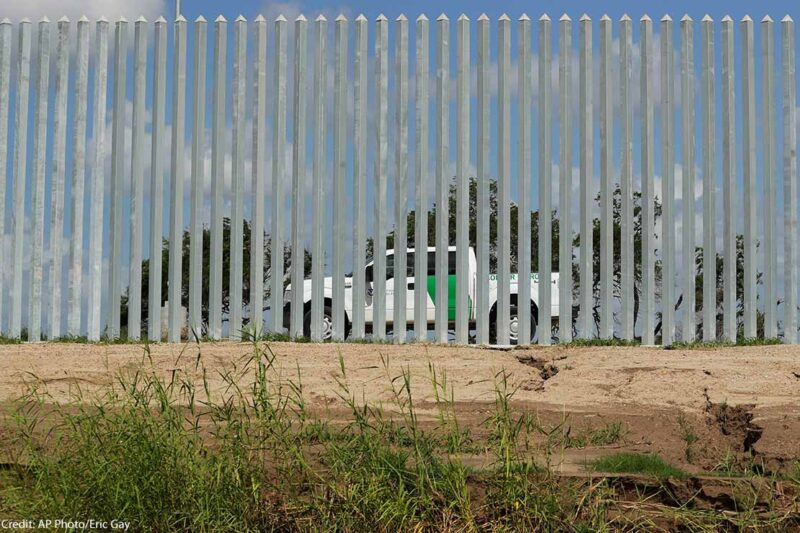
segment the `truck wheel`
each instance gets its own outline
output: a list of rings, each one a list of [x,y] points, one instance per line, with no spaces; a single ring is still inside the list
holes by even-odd
[[[333,329],[333,320],[331,307],[325,306],[323,310],[322,325],[322,332],[321,339],[324,341],[332,339]],[[304,315],[303,330],[304,337],[311,337],[311,309],[309,305]],[[345,331],[344,338],[346,339],[350,332],[350,325],[345,316]]]
[[[519,344],[519,327],[518,308],[515,302],[510,305],[509,340],[510,344]],[[497,315],[496,308],[493,308],[490,317],[490,344],[497,344]],[[530,339],[531,343],[536,335],[536,331],[537,323],[535,315],[532,310],[531,314]]]

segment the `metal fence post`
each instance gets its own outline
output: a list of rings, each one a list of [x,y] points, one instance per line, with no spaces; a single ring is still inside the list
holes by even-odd
[[[580,310],[578,332],[580,338],[587,339],[591,337],[594,301],[593,244],[593,197],[592,192],[594,179],[592,162],[593,142],[592,85],[592,21],[585,13],[580,19],[579,118],[580,152],[580,228],[579,232],[580,246],[579,273],[580,283],[579,302]]]
[[[34,342],[41,340],[43,270],[42,264],[43,252],[44,208],[44,188],[46,165],[49,77],[50,67],[50,21],[44,16],[38,24],[38,53],[37,76],[35,85],[33,150],[31,180],[31,234],[32,248],[30,272],[30,290],[28,332],[28,340]]]
[[[69,77],[69,37],[70,23],[68,17],[63,17],[57,22],[58,33],[56,51],[56,73],[54,106],[51,202],[51,222],[49,250],[50,254],[49,330],[48,339],[55,339],[61,335],[61,287],[64,214],[64,201],[67,124],[67,101]],[[4,180],[0,180],[0,185]]]
[[[373,285],[373,337],[382,341],[386,335],[386,219],[385,215],[387,184],[388,159],[388,19],[383,15],[379,15],[376,21],[375,54],[375,81],[376,109],[375,122],[376,126],[374,168],[374,207],[375,235],[373,245],[374,276]]]
[[[437,343],[446,343],[448,339],[448,329],[449,285],[448,281],[449,259],[449,164],[449,79],[450,75],[449,56],[450,25],[448,17],[443,13],[437,19],[437,41],[436,60],[437,64],[436,103],[436,226],[435,280],[435,326]]]
[[[215,20],[215,36],[212,98],[211,175],[211,203],[209,275],[209,338],[220,339],[222,334],[222,308],[223,266],[224,202],[225,160],[225,126],[227,42],[227,20],[220,14]],[[276,54],[276,63],[280,56]]]
[[[723,157],[723,228],[723,337],[731,342],[736,342],[737,330],[736,266],[736,188],[735,141],[734,48],[733,21],[729,15],[722,19],[721,37],[722,41],[722,112],[723,134],[722,139]]]
[[[457,21],[457,133],[456,206],[456,277],[456,306],[455,343],[460,344],[467,344],[468,340],[469,306],[468,279],[469,243],[469,200],[470,178],[467,174],[470,155],[470,24],[468,16],[462,14]]]
[[[753,28],[753,19],[745,15],[740,24],[742,39],[742,145],[744,179],[744,332],[744,338],[754,338],[756,334],[756,318],[758,302],[756,300],[756,277],[757,273],[756,256],[756,241],[758,230],[756,218],[756,123],[755,66]]]
[[[193,100],[193,124],[191,158],[190,224],[189,279],[189,314],[188,331],[189,339],[198,340],[202,337],[202,325],[203,233],[203,189],[205,178],[204,150],[205,141],[206,77],[207,21],[200,15],[195,21]]]
[[[8,151],[8,122],[10,93],[11,51],[11,45],[12,23],[7,17],[0,21],[0,236],[5,237],[5,210],[7,175]],[[8,267],[4,243],[1,247],[3,256],[0,260],[0,335],[6,331],[3,327],[4,301],[4,292],[5,278]]]
[[[69,289],[67,312],[67,333],[71,336],[79,336],[81,325],[81,298],[83,279],[83,249],[86,154],[87,103],[88,87],[89,44],[89,19],[83,15],[77,22],[77,40],[74,89],[73,132],[71,210],[72,220],[71,231]]]
[[[94,140],[94,156],[92,172],[92,185],[89,228],[89,284],[88,307],[88,340],[95,341],[100,340],[101,326],[102,252],[104,223],[103,216],[105,171],[104,173],[105,142],[108,54],[108,21],[102,16],[96,24],[94,102],[94,122],[92,133]]]
[[[571,122],[571,70],[570,66],[572,43],[571,18],[565,14],[559,20],[559,186],[559,307],[560,311],[559,322],[559,342],[566,343],[572,341],[572,230],[570,202],[572,193],[572,161],[571,146],[573,130],[570,126]]]
[[[642,221],[641,225],[642,231],[642,344],[649,345],[654,344],[655,297],[655,263],[654,218],[653,139],[653,107],[652,78],[653,74],[652,37],[652,20],[645,14],[640,21],[641,73],[640,79],[641,85],[641,155],[642,205],[641,209]]]
[[[781,21],[782,55],[783,146],[784,208],[785,226],[784,237],[785,315],[784,338],[786,342],[797,343],[797,306],[798,302],[797,245],[797,141],[795,35],[794,22],[787,14]]]
[[[168,338],[170,342],[179,342],[181,338],[181,330],[184,324],[181,304],[182,294],[182,278],[183,210],[184,170],[184,148],[186,77],[186,19],[180,14],[174,24],[173,70],[171,168],[169,265],[168,278]],[[232,282],[231,287],[235,286]]]
[[[531,44],[531,22],[527,15],[523,13],[518,22],[518,84],[517,91],[519,100],[518,107],[519,124],[518,137],[518,220],[517,251],[518,262],[517,289],[518,345],[530,345],[531,333],[531,216],[530,199],[531,177],[531,72],[530,52]],[[465,220],[464,226],[469,227]]]
[[[317,48],[315,56],[313,118],[312,129],[314,133],[312,190],[313,200],[312,219],[312,291],[311,314],[311,338],[319,341],[323,336],[324,289],[323,284],[325,253],[324,254],[323,227],[326,221],[325,203],[327,184],[327,174],[325,161],[327,132],[325,121],[325,93],[328,88],[326,73],[327,59],[327,22],[324,16],[319,15],[315,23]]]
[[[614,261],[613,194],[614,196],[612,171],[613,161],[613,83],[611,73],[611,62],[613,39],[611,18],[604,14],[600,21],[600,52],[601,56],[600,69],[600,200],[600,303],[599,308],[600,318],[599,337],[605,339],[613,338],[613,310],[612,303],[613,291]]]
[[[147,21],[141,16],[135,24],[133,103],[132,112],[131,176],[130,233],[130,276],[128,300],[128,339],[137,341],[141,336],[142,251],[143,212],[144,202],[144,164],[147,62]]]
[[[477,20],[477,51],[478,55],[477,76],[477,183],[476,258],[477,262],[476,303],[476,343],[486,345],[489,341],[489,318],[490,314],[488,288],[490,256],[489,224],[490,218],[489,195],[490,142],[489,132],[491,96],[489,75],[490,63],[489,41],[490,23],[487,14],[482,14]]]
[[[235,19],[234,28],[232,100],[232,112],[231,197],[230,244],[229,301],[229,336],[234,339],[240,339],[242,335],[242,308],[243,252],[244,182],[245,178],[244,169],[246,80],[247,20],[241,15]]]
[[[155,20],[154,66],[153,84],[151,164],[150,241],[148,335],[150,341],[158,341],[162,340],[161,315],[162,286],[163,210],[164,162],[165,128],[166,72],[167,22],[162,16]]]
[[[344,246],[340,244],[345,242],[345,224],[346,204],[345,193],[347,161],[346,151],[348,142],[347,129],[348,51],[348,19],[339,14],[335,22],[334,110],[333,171],[334,176],[333,195],[333,208],[332,285],[332,310],[333,314],[332,333],[333,340],[344,340],[346,334],[345,295]]]
[[[621,339],[633,341],[635,320],[634,309],[634,295],[636,288],[634,276],[634,230],[633,181],[633,106],[632,80],[633,68],[632,21],[628,15],[624,15],[620,20],[620,145],[621,148],[620,169],[621,216],[620,229],[620,278],[619,286],[621,302]]]
[[[270,257],[270,310],[271,316],[270,331],[275,332],[281,331],[283,326],[284,256],[284,218],[285,190],[284,186],[286,133],[286,93],[287,41],[286,28],[287,22],[284,16],[279,14],[274,25],[275,58],[274,67],[274,88],[272,98],[273,107],[272,132],[273,143],[272,152],[271,230],[270,241],[271,246]]]
[[[307,53],[307,19],[300,14],[295,21],[293,106],[292,195],[292,213],[291,280],[292,291],[291,308],[290,333],[294,338],[303,336],[305,257],[304,251],[305,219],[306,147],[306,75]]]
[[[774,31],[773,20],[767,15],[761,20],[762,102],[762,119],[764,204],[764,338],[777,338],[777,292],[776,287],[777,265],[776,228],[775,220],[776,206],[775,130],[775,110]]]
[[[539,48],[538,91],[538,168],[539,190],[538,250],[539,300],[539,344],[550,345],[552,336],[552,166],[552,154],[551,133],[552,127],[551,96],[551,72],[552,54],[551,19],[545,13],[539,20]]]
[[[662,199],[662,232],[663,260],[661,306],[662,310],[662,345],[669,345],[673,343],[675,332],[674,310],[675,294],[675,213],[674,205],[675,197],[674,164],[674,85],[673,81],[674,69],[673,27],[671,18],[667,14],[661,19],[660,30],[661,58],[661,133]]]
[[[742,54],[742,102],[743,142],[742,146],[744,182],[744,270],[743,305],[744,309],[743,324],[743,334],[745,338],[754,338],[757,334],[756,324],[757,306],[756,278],[757,274],[756,253],[757,240],[756,199],[756,132],[755,101],[755,69],[753,23],[749,16],[745,16],[740,23]],[[761,134],[768,135],[768,131]]]
[[[694,62],[694,40],[693,21],[687,14],[680,20],[681,40],[681,92],[682,124],[681,128],[682,148],[682,221],[683,225],[682,236],[682,271],[682,291],[683,301],[682,340],[686,342],[694,342],[696,335],[695,309],[696,305],[695,293],[696,289],[695,276],[695,156],[695,85]]]
[[[510,317],[510,190],[511,183],[510,164],[511,159],[510,150],[510,94],[511,84],[510,61],[510,18],[505,13],[498,19],[498,42],[497,49],[498,77],[498,118],[497,191],[497,300],[495,312],[496,344],[508,344],[510,339],[509,325]]]
[[[363,338],[365,333],[365,313],[366,285],[365,275],[366,251],[365,219],[366,195],[367,99],[367,70],[368,54],[367,49],[368,25],[366,17],[362,14],[355,19],[355,53],[354,76],[354,128],[353,143],[354,149],[353,176],[353,267],[352,290],[352,338],[357,339]]]
[[[110,339],[120,338],[120,318],[122,259],[122,241],[123,237],[122,218],[122,194],[124,186],[125,116],[127,65],[127,21],[121,17],[115,24],[115,44],[113,94],[112,143],[110,193],[109,264],[108,313],[108,329],[107,334]]]
[[[266,157],[267,69],[267,20],[259,14],[254,21],[255,26],[254,45],[253,98],[252,180],[251,224],[250,245],[250,293],[249,297],[250,317],[250,330],[254,338],[259,338],[263,333],[264,268],[265,202]]]
[[[429,21],[425,15],[420,15],[416,22],[415,99],[415,254],[414,335],[416,340],[425,340],[427,336],[427,292],[423,287],[427,289],[428,257],[427,183],[428,179],[428,125],[429,103],[428,99],[429,67]]]
[[[395,118],[396,125],[395,154],[396,175],[394,192],[395,206],[394,268],[393,338],[396,343],[404,343],[406,338],[407,322],[407,243],[408,192],[407,188],[408,168],[408,20],[402,13],[396,20],[396,50],[395,57],[396,95]]]
[[[717,304],[716,287],[717,270],[716,259],[716,242],[715,211],[716,189],[715,150],[715,108],[716,102],[714,85],[715,76],[714,26],[711,18],[705,14],[701,22],[702,41],[701,46],[702,90],[702,120],[703,196],[703,340],[707,342],[715,340],[717,336],[716,311]]]

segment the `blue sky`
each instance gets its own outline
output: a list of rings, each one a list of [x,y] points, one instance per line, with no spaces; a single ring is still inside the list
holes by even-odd
[[[577,19],[583,12],[596,19],[606,13],[614,19],[627,12],[632,18],[637,19],[646,13],[655,18],[659,18],[668,11],[676,19],[686,13],[698,20],[707,13],[716,19],[728,14],[736,20],[749,13],[754,19],[768,13],[773,16],[797,10],[797,5],[790,1],[770,0],[754,3],[741,0],[723,1],[693,1],[679,0],[667,2],[660,1],[612,0],[602,2],[581,0],[541,1],[537,2],[510,0],[499,2],[489,2],[482,0],[436,1],[407,0],[403,2],[358,1],[335,2],[311,0],[287,2],[292,8],[315,14],[321,12],[364,13],[370,20],[382,13],[391,20],[403,12],[409,16],[424,13],[436,16],[443,11],[453,18],[462,12],[474,19],[484,12],[493,18],[507,12],[513,19],[525,11],[532,17],[547,13],[560,16],[564,12]],[[280,10],[281,2],[239,2],[233,1],[222,3],[210,0],[183,0],[182,11],[190,20],[198,14],[221,11],[226,17],[241,14],[248,18],[264,11]],[[758,12],[753,10],[756,5]]]
[[[786,13],[797,19],[800,17],[800,10],[797,3],[765,0],[756,4],[758,11],[752,11],[753,2],[727,1],[726,2],[689,2],[681,1],[643,3],[634,1],[609,1],[605,3],[582,1],[532,2],[507,1],[507,2],[485,2],[486,1],[433,2],[407,1],[402,3],[351,1],[350,2],[299,1],[288,2],[236,2],[182,0],[182,12],[189,19],[187,76],[189,91],[187,95],[186,143],[186,170],[192,168],[189,165],[192,119],[190,111],[193,68],[192,66],[193,34],[192,22],[198,15],[203,15],[209,22],[208,74],[207,104],[210,111],[211,61],[213,46],[213,20],[219,13],[228,18],[228,100],[227,121],[230,127],[230,79],[232,75],[233,20],[242,13],[251,22],[257,14],[264,14],[268,19],[268,99],[272,81],[272,21],[278,14],[285,14],[289,20],[289,38],[286,40],[291,54],[293,43],[291,28],[294,19],[300,12],[312,21],[320,13],[329,19],[329,37],[332,37],[333,19],[340,12],[352,20],[360,13],[364,13],[370,21],[370,56],[373,57],[374,20],[381,12],[390,19],[390,108],[389,108],[390,161],[389,162],[389,201],[393,201],[394,149],[394,76],[393,69],[394,39],[393,21],[402,12],[410,18],[410,76],[414,74],[413,45],[415,36],[413,20],[422,12],[428,15],[431,20],[431,35],[430,35],[432,84],[435,82],[435,44],[438,39],[435,18],[444,11],[451,18],[451,95],[453,96],[450,103],[450,167],[453,169],[455,164],[455,19],[463,12],[472,19],[473,92],[471,106],[472,106],[471,166],[475,167],[475,96],[474,92],[475,56],[475,21],[481,13],[486,12],[491,18],[491,47],[493,56],[496,51],[496,19],[502,13],[508,13],[512,19],[512,76],[516,85],[516,56],[517,56],[516,20],[524,11],[533,18],[533,72],[534,114],[532,115],[533,150],[532,168],[534,169],[531,204],[534,210],[538,205],[535,169],[537,168],[536,137],[535,135],[538,117],[535,111],[537,93],[537,49],[538,32],[535,21],[542,13],[548,13],[553,20],[553,54],[558,52],[558,18],[563,13],[568,13],[573,18],[573,109],[577,110],[577,68],[578,18],[586,12],[595,22],[593,26],[593,51],[595,55],[595,64],[599,56],[599,28],[597,22],[604,13],[609,14],[614,22],[614,39],[618,38],[618,18],[626,12],[633,18],[635,55],[638,53],[638,20],[644,14],[643,5],[648,5],[648,14],[654,19],[654,34],[655,38],[653,53],[657,59],[659,55],[658,20],[667,11],[675,21],[673,38],[676,54],[679,52],[678,20],[686,12],[697,21],[695,25],[695,62],[698,81],[700,73],[699,67],[700,33],[698,20],[708,13],[717,21],[728,13],[736,22],[736,62],[735,62],[737,99],[741,93],[740,83],[741,59],[739,49],[739,20],[747,13],[755,20],[757,73],[761,72],[758,51],[760,45],[759,22],[765,14],[770,14],[775,21],[776,39],[780,33],[779,21]],[[5,8],[13,22],[26,15],[36,21],[42,14],[47,14],[53,22],[66,12],[74,22],[80,14],[86,13],[91,19],[105,14],[112,23],[110,28],[110,57],[113,58],[113,23],[122,14],[132,21],[141,14],[151,21],[163,13],[169,20],[175,12],[173,1],[145,0],[134,3],[119,0],[72,0],[66,3],[54,0],[38,0],[34,2],[16,3]],[[678,71],[679,55],[675,57],[676,102],[674,120],[676,129],[676,172],[677,192],[680,194],[681,173],[682,173],[680,152],[680,104]],[[599,131],[597,122],[597,95],[598,76],[596,63],[594,72],[594,118],[595,118],[593,165],[593,186],[596,191],[599,185]],[[638,64],[634,65],[633,93],[635,97],[634,136],[634,179],[638,179],[640,157],[639,158],[638,123],[639,123],[638,103]],[[11,231],[11,183],[14,178],[9,160],[5,207],[5,237],[3,250],[10,250],[8,247]],[[252,102],[252,70],[249,66],[247,106],[248,112],[245,171],[247,175],[245,189],[249,191],[251,161],[249,144],[251,123],[248,121]],[[721,112],[718,98],[715,121],[717,121],[717,183],[721,184]],[[741,183],[741,100],[736,105],[738,135],[737,135],[737,182]],[[656,148],[654,171],[658,182],[661,174],[660,149],[659,150],[660,112],[657,106],[654,116],[656,121]],[[207,113],[205,157],[206,188],[208,187],[210,173],[210,113]],[[555,165],[558,163],[556,99],[557,92],[553,91],[553,151],[552,160]],[[167,126],[171,128],[171,44],[168,51],[168,83],[170,84],[167,91]],[[132,61],[128,50],[128,77],[127,100],[128,115],[125,118],[130,128],[130,99],[132,98]],[[45,215],[45,257],[47,261],[48,244],[50,237],[49,193],[46,196]],[[781,139],[780,113],[778,115],[776,138],[776,169],[781,172]],[[512,92],[512,146],[517,146],[516,92]],[[67,149],[67,206],[69,205],[71,157],[71,135],[68,134]],[[512,149],[511,175],[512,174],[512,198],[516,198],[516,148]],[[288,73],[290,109],[287,122],[290,125],[287,133],[287,150],[291,149],[291,65]],[[619,136],[619,124],[616,121],[613,141],[615,144],[614,168],[616,174],[619,161],[618,136]],[[431,156],[435,145],[435,130],[433,129],[434,86],[431,86]],[[307,139],[307,175],[311,178],[311,135]],[[577,187],[578,152],[573,144],[574,187]],[[111,93],[108,97],[107,147],[110,147]],[[696,131],[699,139],[700,110],[699,92],[696,94]],[[496,138],[492,145],[491,175],[496,175]],[[151,104],[151,79],[148,75],[147,106],[148,106],[148,146],[149,147],[149,108]],[[314,54],[313,22],[309,23],[309,54]],[[496,97],[492,101],[492,137],[496,131]],[[721,239],[721,196],[718,196],[717,219],[718,233]],[[88,134],[89,161],[91,161],[94,133],[90,125]],[[409,118],[412,151],[409,153],[410,162],[413,162],[413,114]],[[145,215],[144,233],[145,234],[145,258],[147,257],[149,227]],[[719,25],[715,25],[718,68],[720,56]],[[656,65],[654,93],[658,100],[660,75]],[[429,199],[433,200],[433,158],[430,162],[431,187],[429,187]],[[370,64],[370,106],[374,104],[372,69]],[[13,125],[13,107],[17,95],[13,94],[14,80],[12,71],[11,120]],[[149,193],[149,160],[144,173],[146,182],[145,195]],[[252,59],[252,25],[249,29],[248,58]],[[127,233],[123,245],[124,261],[127,261],[129,243]],[[168,206],[169,176],[165,176],[165,206]],[[52,86],[55,79],[51,69],[50,122],[52,126]],[[28,157],[32,157],[32,127],[29,128]],[[780,76],[776,79],[776,101],[780,104]],[[760,77],[756,80],[757,111],[760,100]],[[110,153],[106,156],[106,181],[110,176]],[[371,182],[373,162],[371,155],[368,163],[368,182]],[[89,98],[93,90],[93,62],[90,70]],[[368,214],[372,216],[371,189],[368,191]],[[757,173],[760,180],[761,159],[759,135],[759,158],[757,163]],[[271,131],[268,134],[267,152],[271,159]],[[333,98],[328,98],[327,115],[330,119]],[[328,54],[332,61],[333,44],[331,39],[328,41]],[[413,164],[410,165],[409,184],[414,184]],[[352,59],[353,39],[352,39],[353,25],[350,28],[350,54]],[[130,24],[128,42],[133,43],[133,24]],[[32,82],[35,80],[36,67],[34,60],[31,66]],[[413,81],[410,87],[410,107],[413,110]],[[187,202],[184,207],[185,219],[188,225],[189,210]],[[45,289],[50,282],[45,262]],[[50,166],[47,170],[46,189],[49,190]],[[271,123],[271,104],[268,104],[268,125]],[[557,205],[557,184],[554,187],[554,205]],[[697,148],[697,164],[701,164],[699,143]],[[130,170],[126,162],[126,182],[130,179]],[[69,228],[70,214],[67,211],[65,228]],[[30,117],[33,117],[33,95],[31,95]],[[124,219],[127,220],[129,205],[126,201]],[[308,73],[307,85],[312,86],[311,72]],[[267,184],[270,178],[270,164],[267,164]],[[573,116],[573,124],[577,133],[577,116]],[[678,201],[678,209],[685,208],[681,198]],[[246,202],[246,215],[249,219],[250,205]],[[33,25],[33,41],[36,41],[36,25]],[[188,171],[185,188],[188,203]],[[577,194],[572,209],[577,213]],[[778,202],[779,216],[782,215],[782,202]],[[760,132],[760,113],[757,112],[758,130]],[[85,219],[88,226],[88,206],[85,209]],[[64,238],[71,238],[68,229],[65,230]],[[88,245],[88,232],[85,232],[84,243]],[[91,174],[87,171],[87,192]],[[207,193],[205,197],[206,206],[211,202]],[[167,235],[167,215],[165,221],[164,235]],[[717,81],[717,95],[720,94],[720,81]],[[352,171],[352,160],[349,162],[348,175]],[[6,274],[6,286],[10,283],[10,275]],[[27,203],[30,203],[30,186],[28,188]],[[697,185],[703,177],[697,172]],[[287,161],[291,165],[291,154],[287,153]],[[29,245],[26,244],[26,257],[29,257]],[[739,205],[742,203],[741,194],[737,194]],[[130,130],[126,142],[129,151]],[[105,214],[108,215],[109,208],[106,200]],[[147,61],[152,61],[152,47]],[[104,257],[107,259],[107,236]],[[776,72],[779,74],[780,64],[776,63]],[[92,124],[91,102],[89,123]],[[388,216],[390,226],[393,224],[393,218]],[[764,261],[761,253],[759,254],[759,263]],[[350,65],[350,78],[352,83],[352,65]],[[16,41],[16,26],[12,41]],[[308,103],[310,105],[312,95],[308,94]],[[328,161],[330,161],[330,146],[328,146]],[[266,201],[266,209],[270,209],[269,200]],[[27,292],[28,280],[26,275],[25,286]],[[348,105],[352,116],[352,102]],[[577,134],[573,138],[573,143],[577,143]],[[306,213],[310,224],[310,210]],[[171,43],[172,25],[169,25]],[[776,40],[776,49],[779,50],[779,41]],[[367,153],[373,153],[372,144]],[[348,264],[349,264],[349,242],[345,244],[348,246]],[[329,74],[329,83],[332,83],[332,75]],[[759,236],[764,232],[760,225]],[[145,209],[150,209],[146,199]],[[778,239],[783,239],[779,229]],[[309,68],[313,63],[309,56]],[[123,275],[123,280],[127,279],[127,272]],[[782,183],[779,176],[778,189]],[[558,83],[555,75],[552,82]],[[30,212],[30,206],[27,206],[26,213]],[[230,142],[230,131],[228,131],[228,142]],[[618,76],[615,68],[613,76]],[[169,169],[169,161],[164,166]],[[310,228],[305,231],[310,236]],[[22,301],[27,302],[27,294]],[[371,119],[375,113],[369,113]],[[110,188],[106,185],[106,194]],[[30,162],[28,166],[29,173],[31,168]],[[328,206],[329,217],[331,206]],[[230,174],[230,166],[226,167]],[[779,262],[783,259],[779,254]],[[7,314],[2,320],[7,320]],[[152,41],[152,27],[150,39]],[[109,82],[112,72],[109,73]]]

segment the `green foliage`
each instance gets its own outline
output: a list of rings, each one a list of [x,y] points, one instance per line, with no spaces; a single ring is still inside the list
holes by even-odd
[[[19,344],[24,341],[20,340],[22,339],[7,336],[5,335],[0,335],[0,345],[17,344]]]
[[[620,422],[611,422],[604,426],[596,429],[591,432],[588,439],[591,444],[595,446],[605,446],[618,443],[624,436],[626,432],[625,426]]]
[[[203,246],[202,281],[202,319],[204,332],[208,324],[209,312],[209,303],[211,240],[210,228],[204,227],[202,232]],[[224,218],[223,223],[222,283],[222,313],[227,314],[230,309],[230,267],[231,259],[230,246],[231,226],[229,218]],[[243,270],[241,294],[243,307],[250,304],[250,290],[251,230],[249,221],[244,220],[243,231]],[[189,231],[184,231],[182,242],[182,274],[181,305],[188,308],[189,302],[189,281],[190,277],[189,262],[191,242]],[[150,259],[142,261],[142,281],[141,304],[143,324],[147,324],[149,316],[149,287]],[[265,233],[262,238],[264,243],[264,299],[267,306],[271,288],[270,284],[272,259],[271,254],[271,237]],[[168,300],[169,244],[168,239],[163,239],[162,251],[161,306]],[[292,259],[291,247],[285,244],[283,249],[284,287],[289,283],[289,271]],[[121,301],[121,323],[127,325],[128,297],[127,291]],[[311,253],[304,249],[304,271],[307,276],[311,269]]]
[[[28,516],[83,516],[106,521],[124,519],[132,522],[135,529],[166,530],[237,530],[239,524],[251,529],[254,524],[265,523],[258,504],[258,474],[256,466],[248,461],[246,450],[237,448],[237,442],[222,440],[218,454],[207,445],[198,424],[198,414],[183,408],[178,401],[180,388],[189,385],[177,379],[164,383],[153,376],[137,372],[131,379],[121,379],[121,393],[110,391],[90,405],[74,401],[66,408],[56,408],[61,423],[55,428],[53,441],[46,443],[53,451],[29,449],[30,460],[22,472],[25,488],[35,494],[37,498],[22,501],[20,511]],[[44,397],[31,396],[22,427],[31,431],[46,415],[42,410]]]
[[[739,337],[735,343],[727,340],[713,341],[682,341],[676,342],[671,345],[664,346],[664,350],[704,350],[715,349],[738,346],[761,346],[782,344],[782,340],[777,338],[763,338],[759,337],[753,338],[749,338]]]
[[[606,339],[596,338],[590,339],[575,339],[569,343],[564,343],[563,346],[568,347],[574,347],[578,348],[583,347],[623,347],[640,346],[641,342],[637,339],[629,340],[617,338]]]
[[[780,338],[772,338],[755,337],[751,338],[741,338],[737,339],[737,346],[757,346],[776,345],[784,343]]]
[[[679,341],[669,345],[662,347],[666,350],[704,350],[735,346],[735,344],[729,341],[723,340],[718,341]]]
[[[687,474],[681,470],[668,464],[659,456],[655,454],[645,454],[625,452],[618,453],[604,456],[592,462],[590,466],[594,471],[608,473],[629,473],[649,475],[659,478],[678,478],[685,477]]]

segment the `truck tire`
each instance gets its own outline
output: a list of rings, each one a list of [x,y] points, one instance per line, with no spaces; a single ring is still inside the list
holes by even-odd
[[[322,341],[332,340],[333,326],[332,309],[328,304],[323,309],[323,322]],[[305,310],[303,322],[303,335],[310,338],[311,334],[311,306],[307,305]],[[345,315],[345,332],[344,336],[345,340],[349,336],[350,330],[350,324]]]
[[[518,307],[516,302],[512,301],[510,308],[509,340],[510,344],[518,344]],[[490,344],[497,344],[497,309],[495,305],[490,314],[490,325],[489,330],[490,340]],[[537,321],[535,310],[531,309],[530,342],[534,340],[536,335]]]

